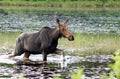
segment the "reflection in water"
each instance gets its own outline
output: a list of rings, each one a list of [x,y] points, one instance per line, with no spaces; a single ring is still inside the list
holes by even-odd
[[[62,68],[66,68],[68,63],[68,61],[66,59],[65,61],[65,57],[63,53],[61,56],[60,62],[59,60],[60,64],[61,69]]]
[[[47,66],[43,67],[42,65],[36,64],[27,64],[29,65],[20,64],[22,65],[18,64],[13,65],[7,64],[0,64],[0,68],[1,72],[0,73],[0,78],[3,78],[3,76],[6,77],[10,77],[7,79],[16,79],[21,76],[22,73],[23,75],[26,79],[34,78],[35,79],[43,78],[48,79],[52,79],[56,76],[61,78],[70,79],[71,75],[71,72],[76,72],[81,68],[85,69],[84,70],[84,73],[86,77],[86,79],[90,79],[90,78],[94,79],[98,78],[99,79],[102,77],[100,76],[107,74],[108,76],[108,72],[112,69],[108,68],[107,69],[107,64],[111,63],[111,55],[94,55],[81,57],[75,56],[65,56],[65,60],[67,60],[63,62],[66,63],[67,63],[67,67],[63,69],[64,68],[60,69],[62,68],[57,64],[61,63],[59,62],[61,57],[59,55],[53,56],[54,55],[49,55],[48,58],[49,62]],[[31,54],[31,58],[35,60],[36,60],[35,58],[37,58],[38,61],[38,57],[39,59],[40,57],[39,55],[34,56],[34,55],[32,56]],[[18,59],[16,60],[20,60],[22,58],[18,57],[17,57]]]

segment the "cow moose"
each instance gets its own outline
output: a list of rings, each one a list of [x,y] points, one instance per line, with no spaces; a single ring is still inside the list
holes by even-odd
[[[47,55],[50,54],[54,53],[59,54],[63,54],[64,52],[60,49],[57,48],[58,43],[58,39],[62,37],[64,37],[68,39],[69,41],[73,41],[74,39],[74,37],[72,33],[67,29],[66,24],[68,23],[69,19],[68,19],[63,23],[61,24],[59,19],[57,18],[56,20],[57,24],[58,25],[52,28],[53,27],[43,27],[40,31],[32,33],[22,33],[18,38],[16,41],[16,45],[15,49],[13,53],[9,55],[9,57],[13,57],[18,56],[22,54],[24,54],[23,59],[24,60],[29,60],[30,53],[31,54],[42,54],[43,58],[43,62],[44,64],[47,63]]]

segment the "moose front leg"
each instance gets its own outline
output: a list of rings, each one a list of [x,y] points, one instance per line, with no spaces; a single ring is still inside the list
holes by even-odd
[[[60,49],[56,49],[55,54],[60,54],[62,59],[65,61],[64,57],[65,57],[64,51]]]

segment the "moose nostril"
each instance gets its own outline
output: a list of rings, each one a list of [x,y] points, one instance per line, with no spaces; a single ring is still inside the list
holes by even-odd
[[[72,35],[72,40],[74,40],[74,37]]]
[[[72,36],[69,36],[69,41],[73,41],[74,40],[74,36],[70,35]]]

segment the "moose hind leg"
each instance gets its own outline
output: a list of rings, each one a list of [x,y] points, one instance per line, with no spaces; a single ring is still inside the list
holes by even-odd
[[[43,66],[47,64],[47,53],[45,52],[42,53],[43,57]]]
[[[28,52],[24,52],[23,61],[25,64],[35,64],[37,63],[29,59],[30,53]]]
[[[23,60],[25,60],[23,61],[29,60],[30,53],[26,52],[24,52]]]

